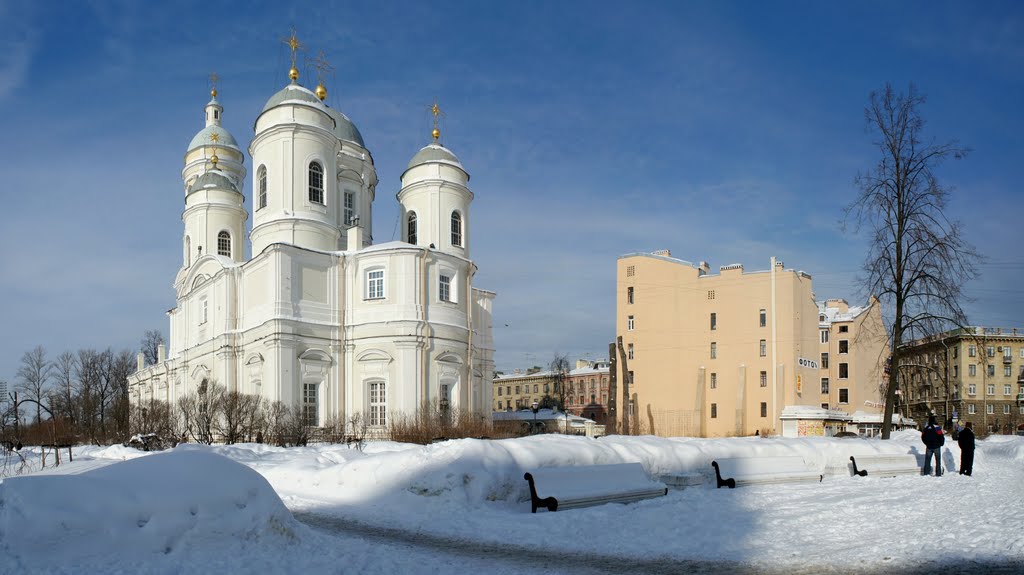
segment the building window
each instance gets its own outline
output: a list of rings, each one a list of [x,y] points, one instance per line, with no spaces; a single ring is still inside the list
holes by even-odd
[[[713,313],[710,314],[710,329],[713,331],[717,329],[717,314],[713,312]]]
[[[845,354],[849,353],[849,344],[848,340],[840,340],[839,343],[839,353],[841,354]]]
[[[991,364],[987,366],[987,374],[990,378],[995,376],[995,366]]]
[[[375,270],[371,270],[367,272],[367,299],[383,299],[385,291],[384,290],[384,270],[379,269]]]
[[[839,333],[848,333],[849,329],[848,330],[849,326],[845,325],[841,325],[840,327],[839,325]]]
[[[711,407],[711,418],[717,418],[717,404],[712,402]]]
[[[952,348],[952,354],[953,358],[957,358],[958,356],[958,346]]]
[[[1019,413],[1020,415],[1024,415],[1024,405],[1020,405],[1022,406],[1019,406]]]
[[[767,415],[767,402],[761,402],[760,405],[761,417],[766,419]]]
[[[713,373],[710,374],[710,388],[712,389],[716,389],[717,387],[717,374],[713,372]]]
[[[544,385],[544,393],[546,394],[550,392],[550,384],[546,383]]]
[[[409,212],[407,219],[407,242],[416,245],[418,240],[417,235],[417,214],[414,212]]]
[[[221,231],[218,235],[218,255],[230,257],[231,255],[231,239],[230,234],[226,231]]]
[[[633,277],[635,274],[635,266],[631,265],[626,267],[626,276],[629,277]]]
[[[839,404],[849,404],[849,392],[848,388],[839,388]]]
[[[1004,385],[1004,395],[1008,396],[1011,395],[1011,385]]]
[[[1007,415],[1010,414],[1010,405],[1008,404],[1004,404],[1003,407],[1003,414]]]
[[[970,345],[968,349],[968,353],[969,357],[976,357],[976,346],[972,345]]]
[[[497,389],[497,394],[498,396],[502,396],[503,394],[503,388],[502,386],[498,386]]]
[[[767,372],[765,371],[760,371],[760,387],[767,387]]]
[[[995,355],[995,346],[987,346],[986,351],[987,356],[991,358],[996,356]]]
[[[267,205],[267,172],[265,166],[260,166],[257,172],[258,188],[258,202],[257,209],[265,208]]]
[[[976,376],[977,369],[975,364],[970,364],[968,367],[969,376],[973,377]]]
[[[369,395],[370,399],[370,420],[369,424],[372,426],[386,426],[386,411],[387,405],[386,388],[384,382],[371,382]]]
[[[539,393],[539,384],[534,384],[533,389],[534,394]]]
[[[848,363],[839,363],[839,379],[848,379]]]
[[[627,327],[628,331],[633,331],[635,328],[635,319],[633,315],[629,315],[627,319]]]
[[[451,278],[448,276],[443,274],[439,276],[439,297],[440,301],[447,302],[451,302],[450,291]]]
[[[764,309],[760,309],[759,312],[759,327],[766,327],[766,310]]]
[[[820,343],[824,344],[829,342],[829,331],[826,329],[822,329],[824,330],[820,330]]]
[[[627,355],[629,360],[633,360],[634,358],[634,345],[633,343],[629,343],[627,347]]]
[[[952,374],[954,378],[957,378],[958,376],[958,367],[959,366],[955,365],[953,367],[953,372]]]
[[[710,358],[712,359],[716,359],[717,357],[717,342],[711,342],[710,347]]]
[[[992,404],[987,404],[986,407],[986,413],[989,414],[994,414],[994,405]]]
[[[515,392],[517,395],[521,393],[521,386],[517,385],[515,387]]]
[[[707,293],[707,299],[710,300],[714,300],[715,298],[715,291],[713,290],[709,290]]]
[[[1003,349],[1003,354],[1004,360],[1008,360],[1007,361],[1011,360],[1012,356],[1012,347],[1008,346],[1004,346]]]
[[[451,215],[451,245],[457,247],[462,247],[462,221],[461,214],[454,210]]]
[[[825,395],[829,394],[829,379],[826,377],[822,378],[821,379],[821,394]]]
[[[821,409],[828,410],[829,408],[829,404],[827,403],[821,403],[820,405]]]
[[[208,300],[204,298],[201,301],[201,319],[200,324],[205,324],[208,320]]]
[[[1004,377],[1011,377],[1012,375],[1012,365],[1004,365]]]
[[[345,191],[344,196],[344,212],[343,216],[344,224],[350,226],[354,225],[355,221],[355,194],[350,191]]]
[[[309,201],[315,203],[324,204],[324,171],[322,166],[317,162],[312,162],[309,167]]]
[[[987,395],[991,396],[996,394],[995,393],[995,385],[993,384],[988,384],[987,387]]]
[[[759,353],[760,357],[766,357],[766,340],[762,339],[759,343]]]
[[[975,404],[968,404],[968,414],[975,414],[976,412],[976,408]]]
[[[303,383],[303,399],[302,414],[304,423],[308,427],[318,427],[317,383]]]
[[[829,365],[828,361],[829,359],[829,354],[827,353],[822,353],[821,356],[821,366],[819,366],[823,369],[828,369]]]
[[[627,287],[627,303],[629,304],[633,304],[634,302],[634,288],[632,287]]]
[[[977,395],[976,394],[977,390],[976,384],[969,384],[968,387],[968,395],[973,396]]]

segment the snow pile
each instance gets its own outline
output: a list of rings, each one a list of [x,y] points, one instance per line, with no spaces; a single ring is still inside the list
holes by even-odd
[[[266,479],[248,467],[206,450],[186,447],[92,469],[79,474],[41,475],[7,478],[0,486],[0,546],[6,559],[23,568],[39,568],[39,559],[58,553],[66,567],[80,563],[109,565],[119,555],[142,565],[159,556],[193,553],[204,548],[226,552],[241,545],[266,545],[279,547],[296,541],[306,528],[296,522]],[[121,454],[117,447],[93,452],[98,457]]]

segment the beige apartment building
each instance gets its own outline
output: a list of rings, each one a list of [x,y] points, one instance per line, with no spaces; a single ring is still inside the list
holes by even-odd
[[[534,402],[540,404],[545,396],[557,396],[555,388],[556,379],[553,371],[532,371],[523,372],[517,369],[514,373],[496,375],[493,380],[493,394],[495,405],[494,411],[515,411],[530,408]]]
[[[815,302],[810,274],[787,268],[772,257],[768,271],[746,272],[741,264],[722,266],[714,276],[705,262],[698,265],[671,257],[668,251],[624,255],[618,259],[616,331],[621,336],[632,381],[628,400],[622,402],[634,431],[665,436],[732,436],[782,433],[785,407],[800,406],[800,419],[818,419],[817,424],[800,423],[799,435],[823,435],[828,424],[831,431],[840,431],[853,414],[835,408],[860,406],[877,395],[877,380],[867,377],[867,359],[862,360],[856,334],[870,331],[863,326],[881,317],[874,302],[870,311],[853,310],[839,300],[820,306]],[[841,335],[832,351],[832,330]],[[822,367],[823,353],[828,353],[828,367]],[[839,341],[845,341],[844,352],[839,354]],[[619,375],[619,389],[623,388],[624,375]],[[824,377],[829,379],[827,392],[823,387]]]
[[[870,425],[859,414],[878,414],[882,410],[884,398],[883,393],[885,380],[884,365],[889,353],[887,332],[882,318],[880,302],[872,296],[866,306],[852,307],[844,299],[831,299],[818,303],[821,352],[819,363],[820,369],[820,406],[824,409],[842,410],[852,415],[852,422],[860,427]]]
[[[949,428],[956,422],[963,423],[971,421],[977,434],[1010,433],[1024,434],[1024,328],[969,327],[952,330],[910,342],[904,347],[909,353],[901,357],[899,373],[902,400],[900,407],[916,419],[923,420],[933,414]]]
[[[593,361],[582,359],[576,361],[576,367],[564,375],[566,386],[565,402],[567,411],[574,415],[586,417],[604,425],[608,409],[610,370],[610,363],[606,360]],[[555,373],[551,371],[532,371],[523,372],[517,369],[514,373],[496,375],[493,382],[494,411],[516,411],[530,408],[534,402],[543,405],[545,396],[550,400],[558,400],[561,396]]]

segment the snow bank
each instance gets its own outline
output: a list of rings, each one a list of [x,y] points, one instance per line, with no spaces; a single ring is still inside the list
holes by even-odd
[[[0,486],[0,544],[6,558],[23,569],[39,569],[41,559],[58,553],[64,566],[98,564],[107,567],[117,564],[119,555],[142,565],[160,556],[192,553],[204,547],[226,553],[248,544],[280,546],[294,542],[306,528],[296,522],[266,479],[248,467],[204,449],[185,447],[92,469],[76,475],[39,475],[8,478]],[[95,457],[112,456],[121,453],[116,448],[94,451]]]

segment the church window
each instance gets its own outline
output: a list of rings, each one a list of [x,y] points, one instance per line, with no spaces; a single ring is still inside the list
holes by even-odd
[[[186,267],[190,266],[191,262],[191,240],[189,236],[185,236],[185,252],[184,263]]]
[[[264,208],[267,206],[267,171],[265,166],[260,166],[260,167],[257,173],[258,185],[258,204],[257,209]]]
[[[417,214],[414,212],[409,212],[407,219],[407,241],[411,244],[417,244]]]
[[[462,246],[462,220],[461,215],[458,211],[453,211],[451,217],[451,242],[453,246],[460,247]]]
[[[306,426],[313,427],[318,426],[318,409],[317,384],[313,383],[303,383],[303,420]]]
[[[384,270],[380,269],[367,271],[367,294],[366,299],[384,299]]]
[[[324,204],[324,171],[322,166],[317,162],[312,162],[309,167],[309,201],[315,203]]]
[[[370,413],[369,424],[372,426],[386,426],[386,410],[387,406],[386,395],[386,388],[384,382],[371,382],[369,385],[369,409]]]
[[[451,281],[451,277],[447,275],[440,275],[439,288],[439,297],[440,301],[451,302],[451,295],[450,291]]]
[[[350,191],[345,191],[344,196],[344,225],[353,225],[355,218],[355,194]]]
[[[231,255],[231,239],[230,234],[226,231],[221,231],[218,235],[218,255],[230,257]]]

